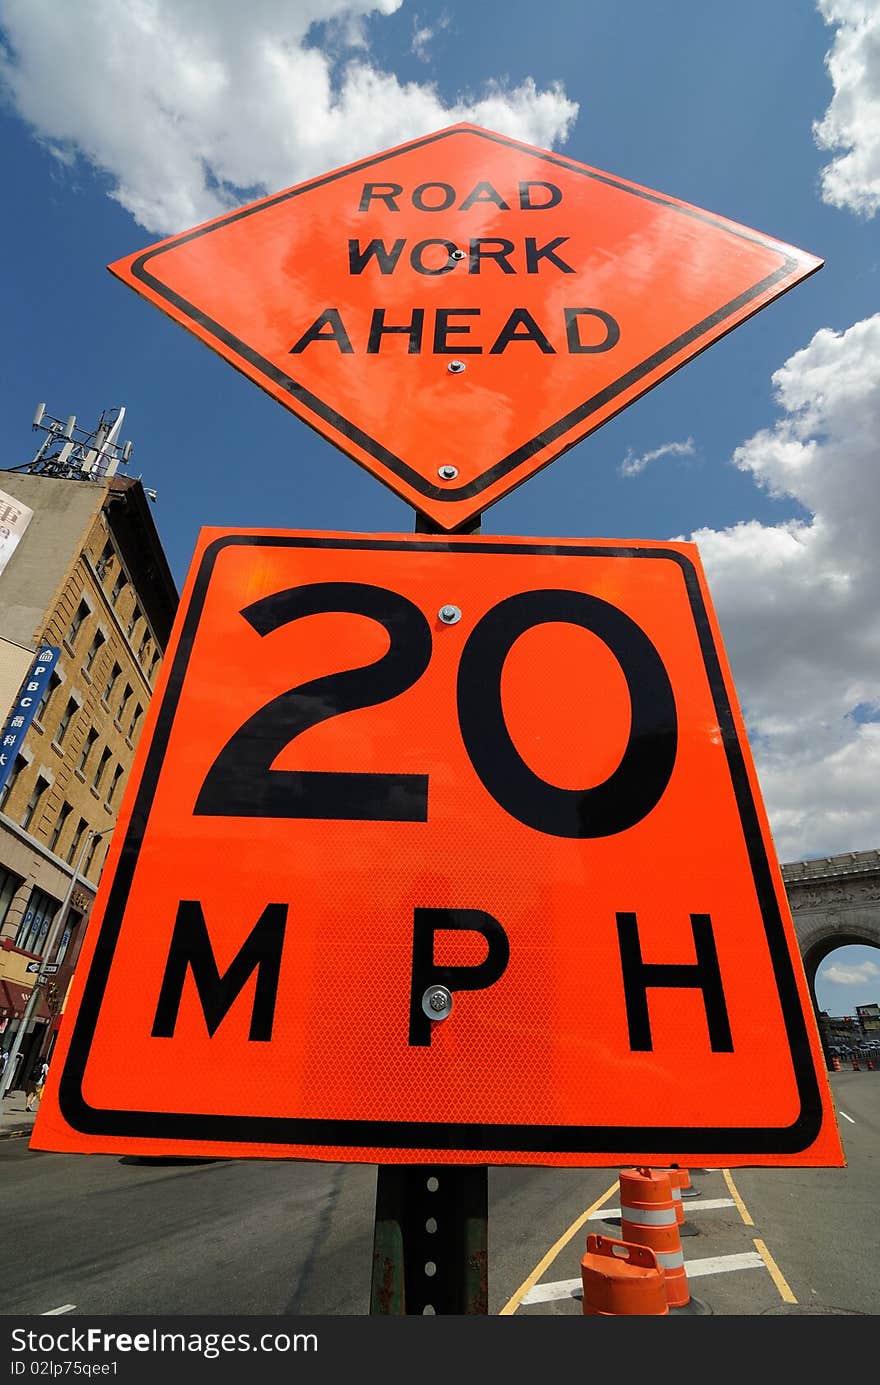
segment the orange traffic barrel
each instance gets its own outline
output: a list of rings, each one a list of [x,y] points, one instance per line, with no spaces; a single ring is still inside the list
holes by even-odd
[[[702,1195],[700,1190],[693,1187],[689,1171],[676,1165],[662,1167],[659,1171],[667,1173],[670,1179],[672,1194],[675,1205],[676,1219],[679,1229],[679,1234],[683,1237],[697,1235],[697,1230],[692,1223],[687,1220],[685,1214],[684,1199],[698,1198]]]
[[[589,1315],[668,1315],[669,1310],[664,1283],[664,1270],[658,1263],[655,1253],[647,1246],[622,1241],[591,1233],[587,1236],[586,1253],[580,1262],[583,1288],[583,1313]]]
[[[681,1168],[674,1165],[674,1171],[678,1176],[680,1191],[682,1198],[686,1200],[701,1198],[702,1192],[700,1188],[693,1185],[693,1183],[690,1172],[687,1168]]]
[[[685,1307],[690,1301],[690,1297],[670,1177],[669,1173],[644,1167],[622,1169],[620,1177],[621,1236],[624,1241],[646,1246],[654,1251],[659,1265],[663,1268],[667,1301],[670,1307]]]
[[[678,1179],[679,1185],[683,1195],[687,1192],[693,1192],[693,1187],[689,1169],[676,1166],[673,1171]]]
[[[687,1172],[676,1167],[665,1167],[657,1171],[667,1174],[670,1180],[671,1191],[675,1207],[676,1221],[679,1226],[683,1225],[685,1220],[682,1198],[682,1190],[685,1185],[684,1178]]]
[[[832,1056],[832,1067],[834,1071],[841,1071],[841,1067],[840,1058],[837,1056]]]

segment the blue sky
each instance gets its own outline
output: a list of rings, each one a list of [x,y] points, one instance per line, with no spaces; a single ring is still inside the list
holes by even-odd
[[[35,404],[93,427],[102,409],[123,404],[134,451],[129,471],[159,493],[153,516],[180,586],[201,526],[268,526],[374,532],[412,530],[412,510],[393,493],[107,273],[108,263],[238,205],[461,119],[498,130],[727,217],[824,259],[826,265],[483,514],[485,533],[691,539],[699,544],[746,720],[779,858],[784,861],[879,847],[880,740],[877,438],[880,434],[880,4],[875,0],[741,0],[733,6],[687,0],[664,6],[649,0],[509,0],[505,7],[398,0],[147,0],[0,0],[3,168],[5,196],[3,291],[6,360],[0,376],[0,445],[4,468],[27,462],[42,439],[29,428]],[[880,997],[878,953],[858,948],[843,958],[855,968],[821,983],[820,1002],[835,1014]]]

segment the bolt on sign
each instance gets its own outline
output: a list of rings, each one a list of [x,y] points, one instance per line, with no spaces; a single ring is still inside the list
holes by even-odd
[[[444,530],[454,530],[515,488],[727,332],[822,266],[822,260],[719,216],[564,157],[469,124],[459,124],[372,156],[258,201],[109,265],[111,271],[175,319]]]
[[[808,990],[735,693],[696,548],[687,543],[206,529],[201,536],[124,801],[31,1143],[34,1148],[71,1151],[182,1153],[400,1163],[587,1165],[648,1163],[842,1166],[844,1161]]]

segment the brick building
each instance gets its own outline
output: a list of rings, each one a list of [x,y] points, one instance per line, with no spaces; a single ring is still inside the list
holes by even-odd
[[[0,469],[0,502],[14,523],[16,508],[28,518],[0,570],[0,747],[12,747],[13,760],[0,771],[7,776],[0,792],[0,1052],[11,1052],[35,979],[27,966],[39,958],[60,964],[23,1033],[11,1089],[27,1074],[37,1056],[49,1056],[131,764],[179,599],[141,481],[117,475],[81,479]],[[10,732],[19,701],[32,689],[28,731]],[[53,924],[66,901],[69,909],[60,935],[52,940]]]

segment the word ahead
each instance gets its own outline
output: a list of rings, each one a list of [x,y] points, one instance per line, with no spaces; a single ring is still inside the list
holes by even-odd
[[[480,354],[486,349],[490,355],[500,355],[511,346],[530,342],[543,354],[554,354],[557,348],[525,307],[516,307],[509,313],[499,330],[492,329],[487,346],[450,341],[454,334],[471,335],[471,325],[463,323],[462,318],[482,316],[480,308],[436,309],[428,337],[433,354]],[[619,341],[620,329],[614,319],[598,308],[562,308],[561,321],[565,348],[568,352],[588,354],[609,350]],[[387,337],[406,337],[408,353],[420,353],[425,339],[425,309],[414,308],[407,322],[388,323],[386,308],[377,308],[372,311],[365,347],[367,354],[378,354]],[[294,354],[317,342],[332,342],[342,354],[353,354],[355,349],[338,308],[327,308],[290,350]],[[596,344],[582,341],[580,323],[581,318],[595,319],[601,325],[602,339]]]
[[[820,260],[717,216],[552,153],[473,126],[457,125],[288,189],[110,265],[114,273],[192,331],[284,405],[445,529],[456,529],[586,436],[684,362],[822,265]]]
[[[697,553],[692,545],[207,530],[201,535],[162,691],[154,702],[78,968],[32,1142],[37,1148],[294,1157],[377,1162],[839,1164],[843,1160],[797,943]]]

